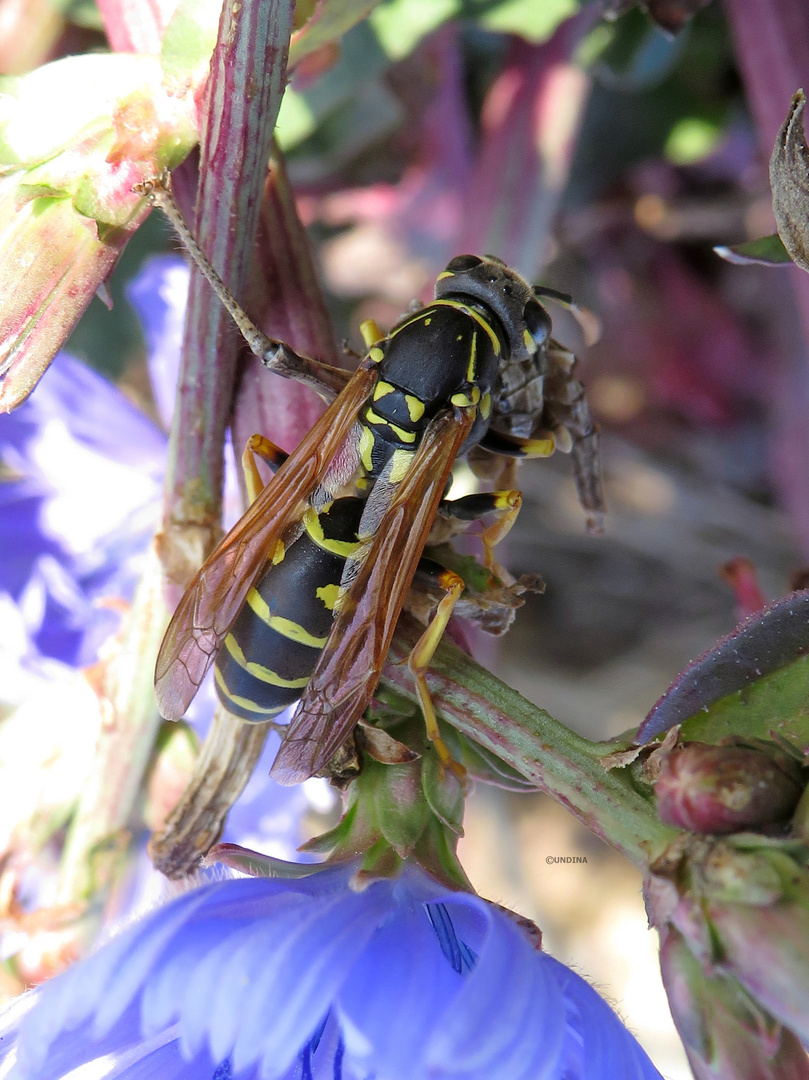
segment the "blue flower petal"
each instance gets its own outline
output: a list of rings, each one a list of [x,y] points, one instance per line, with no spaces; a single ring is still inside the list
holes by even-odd
[[[430,1062],[438,1070],[444,1069],[448,1075],[484,1075],[503,1078],[536,1077],[546,1074],[543,1065],[553,1066],[558,1059],[565,1030],[565,1013],[563,997],[551,973],[544,969],[544,954],[537,952],[513,922],[477,897],[465,898],[445,898],[450,916],[466,907],[479,915],[483,928],[471,946],[477,954],[475,968],[465,980],[436,1028],[430,1044]]]
[[[249,994],[266,962],[267,955],[279,935],[283,935],[300,920],[307,900],[296,893],[268,897],[260,922],[243,921],[237,930],[222,939],[215,948],[202,958],[190,974],[187,988],[181,999],[181,1026],[184,1045],[196,1051],[208,1039],[216,1056],[223,1058],[232,1050],[239,1018],[245,1005],[245,997]]]
[[[441,895],[422,873],[407,870],[397,882],[376,882],[360,893],[350,891],[348,868],[331,868],[296,881],[246,879],[219,881],[187,894],[127,930],[90,958],[37,991],[31,1011],[0,1026],[0,1061],[20,1055],[7,1080],[59,1080],[78,1066],[92,1061],[92,1077],[121,1080],[339,1080],[659,1080],[657,1072],[612,1011],[584,981],[535,947],[506,915],[470,894]]]
[[[39,617],[29,631],[40,652],[76,665],[94,662],[100,642],[117,626],[117,619],[93,603],[102,596],[130,597],[140,570],[139,562],[155,526],[166,450],[166,436],[113,385],[65,353],[57,355],[32,397],[12,414],[0,416],[0,458],[18,478],[0,484],[3,531],[14,535],[14,543],[0,544],[5,556],[0,565],[0,588],[31,607],[33,594],[39,595]]]
[[[157,477],[166,451],[166,437],[152,421],[113,384],[83,363],[61,351],[54,359],[31,397],[16,412],[2,415],[0,429],[0,447],[13,443],[29,454],[31,442],[49,419],[59,420],[78,444],[109,460],[141,470]]]
[[[138,275],[127,287],[127,296],[139,314],[147,344],[149,370],[153,394],[161,420],[167,430],[170,426],[174,409],[189,279],[189,266],[181,257],[174,255],[161,255],[149,260]]]
[[[38,1074],[57,1039],[89,1018],[94,1017],[94,1036],[101,1036],[111,1029],[130,1003],[138,988],[137,978],[141,981],[179,927],[187,921],[188,913],[204,901],[205,895],[201,892],[192,893],[159,910],[144,923],[136,924],[112,940],[105,948],[42,987],[39,1005],[26,1016],[21,1025],[19,1042],[21,1062],[32,1075]]]
[[[430,1036],[452,996],[460,989],[463,979],[446,960],[425,911],[420,905],[399,910],[377,931],[361,959],[353,968],[338,996],[338,1014],[346,1031],[347,1050],[352,1058],[387,1080],[411,1080],[429,1075],[424,1058]]]
[[[659,1080],[659,1074],[643,1050],[607,1003],[584,979],[549,955],[547,960],[574,1013],[572,1021],[580,1032],[584,1064],[587,1080],[612,1080],[617,1076],[630,1080]]]
[[[190,924],[187,935],[179,934],[166,963],[155,971],[153,976],[145,985],[141,1009],[141,1023],[143,1032],[148,1035],[167,1027],[179,1016],[180,1005],[189,985],[189,978],[200,957],[208,957],[229,935],[229,931],[240,924],[224,920],[214,920],[200,925]]]
[[[377,883],[358,895],[347,891],[341,896],[315,901],[312,916],[302,923],[281,947],[258,981],[255,995],[247,1007],[234,1048],[234,1067],[246,1063],[251,1045],[262,1047],[262,1075],[267,1078],[280,1076],[291,1065],[296,1048],[308,1041],[326,1013],[347,974],[363,951],[390,903],[390,889],[386,883]]]

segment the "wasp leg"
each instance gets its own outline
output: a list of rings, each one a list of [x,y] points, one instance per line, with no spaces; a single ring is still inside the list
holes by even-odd
[[[370,318],[362,321],[359,328],[367,349],[369,349],[374,345],[383,340],[386,336],[374,319]]]
[[[202,250],[185,222],[172,194],[170,174],[165,174],[134,185],[134,190],[159,207],[170,221],[200,272],[204,275],[238,327],[252,352],[269,369],[286,378],[291,378],[311,387],[327,400],[333,400],[346,385],[352,373],[295,352],[291,347],[264,334],[249,317],[233,296]]]
[[[445,517],[462,522],[474,522],[486,517],[494,518],[490,524],[484,527],[480,535],[484,550],[484,567],[506,582],[510,576],[496,562],[494,556],[494,548],[507,535],[514,523],[522,506],[522,495],[519,490],[513,489],[486,493],[473,494],[454,500],[445,500],[440,505],[440,513]]]
[[[539,458],[551,456],[556,448],[556,440],[553,433],[549,432],[542,437],[525,438],[499,432],[490,429],[481,441],[479,445],[492,453],[511,458]]]
[[[411,652],[408,661],[408,667],[414,677],[425,722],[427,736],[433,744],[443,767],[449,767],[462,781],[466,772],[461,764],[455,761],[440,735],[437,719],[425,678],[426,672],[451,616],[452,611],[464,588],[463,580],[456,573],[441,568],[436,575],[436,582],[445,593],[438,605],[434,617]],[[423,559],[418,573],[432,575],[434,565]]]
[[[242,456],[242,465],[249,502],[251,506],[265,485],[259,473],[256,459],[259,458],[266,463],[274,475],[287,459],[289,455],[262,435],[254,434],[246,443]]]

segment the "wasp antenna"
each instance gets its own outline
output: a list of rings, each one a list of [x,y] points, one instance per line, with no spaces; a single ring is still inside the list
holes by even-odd
[[[268,366],[272,366],[281,346],[263,333],[249,317],[233,296],[203,251],[184,219],[171,190],[170,174],[165,173],[136,186],[136,190],[148,197],[152,203],[160,208],[169,220],[198,269],[205,277],[235,322],[252,352]]]
[[[582,331],[585,345],[590,347],[597,343],[601,335],[601,324],[599,319],[592,311],[577,304],[569,294],[545,286],[535,285],[532,291],[537,298],[544,298],[552,300],[558,303],[571,313]]]

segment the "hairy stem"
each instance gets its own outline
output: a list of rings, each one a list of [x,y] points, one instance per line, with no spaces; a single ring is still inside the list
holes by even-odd
[[[490,674],[457,648],[444,640],[436,652],[426,679],[438,716],[502,759],[542,790],[567,807],[582,823],[642,868],[676,836],[678,832],[660,823],[653,804],[634,787],[628,769],[607,770],[600,761],[614,747],[590,741],[576,734]],[[417,700],[414,682],[404,662],[420,634],[420,627],[409,618],[401,618],[388,658],[383,681],[412,700]]]

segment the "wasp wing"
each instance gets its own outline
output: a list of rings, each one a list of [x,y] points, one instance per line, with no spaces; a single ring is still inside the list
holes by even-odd
[[[155,690],[159,711],[167,720],[182,718],[250,590],[265,565],[272,546],[302,512],[310,496],[320,487],[338,486],[350,479],[356,460],[340,452],[362,407],[377,378],[377,368],[371,361],[364,361],[339,397],[328,408],[234,527],[221,541],[192,580],[172,618],[158,654],[155,673]]]
[[[349,736],[374,694],[400,613],[448,481],[455,459],[473,423],[472,411],[445,410],[432,421],[402,482],[392,487],[389,505],[336,613],[330,635],[270,773],[281,784],[300,783],[324,767]]]

